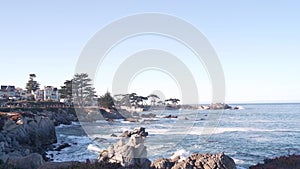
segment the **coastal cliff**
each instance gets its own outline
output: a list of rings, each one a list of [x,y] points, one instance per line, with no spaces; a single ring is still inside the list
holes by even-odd
[[[53,148],[52,144],[57,142],[56,134],[55,130],[55,126],[62,124],[71,124],[72,121],[76,120],[76,117],[64,110],[58,110],[55,112],[49,111],[45,111],[34,113],[28,111],[24,112],[23,111],[15,112],[0,112],[0,161],[9,165],[15,166],[18,168],[28,168],[23,162],[29,163],[31,161],[32,164],[30,168],[36,168],[44,162],[45,156],[45,150]]]

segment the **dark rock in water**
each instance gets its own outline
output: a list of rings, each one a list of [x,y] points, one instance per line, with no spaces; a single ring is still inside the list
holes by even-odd
[[[113,134],[111,134],[111,137],[117,137],[117,135]]]
[[[142,114],[141,117],[144,118],[155,118],[157,116],[155,114],[151,113],[147,114]]]
[[[162,117],[164,118],[178,118],[178,116],[168,115],[166,116]]]
[[[11,166],[15,167],[19,169],[38,169],[43,163],[44,165],[44,161],[41,155],[36,153],[33,153],[29,155],[24,157],[11,157],[7,160],[7,164]]]
[[[299,169],[300,167],[300,155],[292,155],[288,156],[284,156],[278,157],[274,159],[266,159],[264,160],[264,164],[259,164],[252,166],[249,167],[249,169]]]
[[[122,133],[119,137],[130,137],[135,134],[139,135],[143,137],[144,137],[148,136],[148,132],[145,132],[145,128],[141,127],[138,127],[136,128],[132,131],[127,131],[127,130]]]
[[[53,150],[58,151],[60,151],[65,148],[70,147],[71,147],[71,145],[67,143],[64,143],[58,146],[58,147]]]
[[[93,141],[95,141],[99,143],[106,141],[108,140],[104,138],[95,137],[97,138],[93,139]]]
[[[181,161],[179,157],[178,158],[170,159],[164,159],[162,158],[158,159],[151,164],[152,167],[158,169],[184,169],[189,168],[194,169],[192,168],[209,169],[236,169],[236,164],[235,166],[234,160],[227,156],[222,153],[218,154],[194,154]]]
[[[106,119],[106,121],[111,122],[115,122],[115,120],[113,119]]]

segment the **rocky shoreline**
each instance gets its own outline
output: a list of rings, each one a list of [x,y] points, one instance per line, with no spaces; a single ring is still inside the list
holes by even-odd
[[[65,144],[54,148],[53,144],[57,142],[55,127],[61,124],[70,125],[73,121],[77,121],[75,114],[67,109],[58,109],[54,110],[48,110],[32,112],[28,111],[0,112],[0,168],[41,169],[47,169],[66,168],[70,169],[89,168],[93,169],[100,168],[109,168],[116,169],[129,168],[162,169],[196,168],[209,169],[236,169],[233,159],[223,153],[215,154],[193,154],[186,158],[179,157],[159,158],[152,162],[147,157],[147,149],[144,144],[144,140],[148,135],[144,128],[137,128],[133,131],[128,131],[122,134],[122,139],[102,152],[99,156],[99,159],[91,160],[84,162],[71,161],[69,162],[52,162],[47,159],[45,151],[50,150],[54,150],[58,151],[70,145]],[[267,168],[274,169],[288,168],[292,169],[300,168],[300,156],[293,155],[288,157],[282,157],[271,160],[265,160],[265,164],[258,164],[249,168],[251,169]],[[117,118],[121,118],[125,119],[129,117],[123,117],[120,113],[113,111],[108,112],[102,109],[100,118],[108,120]],[[88,121],[94,112],[93,112],[85,117]],[[168,119],[173,117],[164,117]]]
[[[144,144],[144,139],[148,136],[148,132],[145,131],[146,128],[138,127],[131,131],[126,131],[119,137],[121,137],[120,141],[108,147],[107,150],[103,150],[100,154],[98,159],[91,160],[87,160],[84,164],[84,162],[69,161],[71,162],[46,162],[38,168],[43,169],[53,169],[57,168],[66,169],[79,169],[83,168],[92,169],[132,169],[177,169],[188,168],[211,169],[237,169],[233,159],[223,153],[215,154],[193,154],[186,158],[178,156],[174,157],[166,158],[159,158],[152,162],[147,158],[147,148]]]

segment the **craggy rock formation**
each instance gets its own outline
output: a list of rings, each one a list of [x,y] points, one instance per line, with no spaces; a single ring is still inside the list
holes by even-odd
[[[280,157],[273,159],[266,159],[264,160],[264,164],[258,164],[254,166],[250,166],[250,168],[248,169],[299,169],[300,167],[300,155],[291,155],[287,157],[285,156]]]
[[[80,121],[93,122],[91,121],[104,120],[121,119],[125,119],[125,117],[120,113],[117,110],[113,109],[101,109],[103,108],[98,109],[94,108],[95,109],[89,108],[91,109],[81,109],[77,108],[76,111],[77,114]]]
[[[6,161],[8,157],[13,156],[25,156],[31,153],[36,152],[41,154],[44,153],[45,149],[57,141],[54,123],[47,117],[43,116],[39,116],[28,112],[26,113],[21,113],[16,112],[12,113],[0,113],[1,119],[4,124],[0,133],[0,158],[2,161]]]
[[[122,168],[126,168],[161,169],[197,169],[236,169],[236,164],[235,166],[234,160],[227,156],[223,153],[217,154],[194,154],[190,156],[185,159],[183,159],[178,156],[172,159],[168,159],[160,158],[156,160],[150,165],[151,162],[147,159],[147,151],[144,145],[144,139],[148,134],[145,130],[145,128],[140,127],[133,130],[135,131],[125,131],[120,137],[124,138],[117,143],[105,150],[100,154],[98,163],[107,162],[114,164],[121,164]],[[126,138],[129,139],[128,143],[125,143]]]
[[[48,117],[55,125],[56,126],[61,125],[59,124],[69,125],[73,122],[71,121],[78,121],[77,117],[73,114],[63,109],[58,109],[58,110],[54,112],[55,111],[47,111],[45,110],[41,112],[38,112],[37,115],[42,116]]]
[[[55,112],[48,111],[38,112],[34,114],[30,112],[0,112],[0,160],[7,163],[7,165],[12,166],[19,168],[36,168],[44,162],[43,157],[40,155],[45,155],[45,151],[49,148],[52,148],[52,144],[57,142],[56,134],[55,129],[55,125],[64,124],[71,124],[72,121],[77,119],[74,115],[67,112],[63,110],[59,110]]]
[[[222,153],[219,154],[194,154],[190,156],[183,160],[179,157],[179,156],[173,159],[166,159],[160,158],[153,162],[151,166],[156,169],[190,169],[188,168],[195,169],[236,169],[236,164],[235,166],[234,160]]]
[[[99,162],[102,162],[107,161],[110,163],[118,163],[122,165],[123,167],[136,168],[141,168],[146,169],[150,168],[151,161],[147,158],[147,150],[145,145],[144,147],[144,141],[145,137],[149,134],[145,132],[145,128],[139,127],[140,128],[136,128],[131,132],[127,132],[127,137],[129,137],[128,143],[125,143],[126,139],[126,138],[121,139],[121,140],[112,146],[109,147],[108,150],[103,151],[99,157]]]

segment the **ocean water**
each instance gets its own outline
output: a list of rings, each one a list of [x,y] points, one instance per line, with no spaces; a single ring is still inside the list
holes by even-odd
[[[56,128],[58,140],[58,145],[65,142],[71,144],[71,147],[66,148],[59,152],[53,151],[48,151],[49,157],[52,153],[54,161],[65,161],[76,160],[83,161],[97,158],[100,152],[120,139],[112,136],[110,134],[120,135],[123,131],[132,129],[140,126],[145,127],[149,134],[145,142],[148,152],[148,158],[153,160],[159,157],[170,157],[176,155],[187,156],[193,153],[216,153],[223,152],[233,158],[239,168],[247,168],[251,165],[261,162],[266,158],[273,158],[279,156],[293,154],[300,154],[300,104],[246,104],[244,105],[237,105],[245,108],[238,110],[225,110],[221,111],[209,110],[181,110],[155,111],[150,113],[156,113],[158,117],[150,120],[144,119],[136,123],[132,123],[119,120],[114,122],[100,121],[89,123],[75,123],[69,126],[60,126]],[[178,119],[166,119],[158,118],[169,114],[178,116]],[[146,114],[151,112],[142,112]]]

